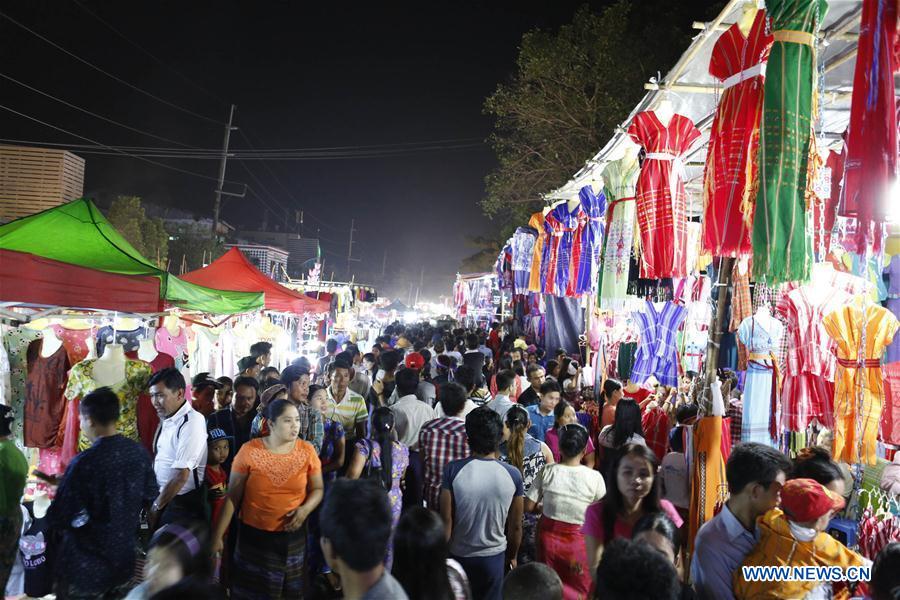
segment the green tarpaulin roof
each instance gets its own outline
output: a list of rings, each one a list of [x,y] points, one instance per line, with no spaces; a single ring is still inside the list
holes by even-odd
[[[13,221],[0,227],[0,248],[28,253],[62,262],[114,273],[130,275],[152,275],[160,278],[160,294],[168,304],[181,308],[217,314],[233,314],[262,309],[264,302],[264,294],[213,289],[189,283],[156,267],[136,250],[106,219],[92,201],[82,198],[36,214]]]

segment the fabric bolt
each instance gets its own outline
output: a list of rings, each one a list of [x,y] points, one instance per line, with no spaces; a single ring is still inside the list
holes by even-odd
[[[125,378],[110,387],[120,400],[120,413],[117,425],[118,431],[128,438],[136,441],[140,440],[137,427],[137,409],[138,397],[145,388],[152,373],[150,365],[142,361],[126,360],[125,365]],[[100,386],[92,377],[93,369],[98,359],[88,359],[73,366],[69,373],[68,381],[64,395],[69,402],[76,398],[80,399]],[[79,449],[83,450],[89,447],[90,443],[82,433],[79,438]],[[64,440],[65,444],[73,442]]]
[[[744,388],[741,438],[742,442],[757,442],[773,446],[776,442],[776,429],[775,424],[777,405],[777,398],[780,386],[779,375],[774,355],[774,350],[783,334],[782,326],[777,320],[765,313],[759,313],[745,319],[740,325],[737,336],[748,348],[750,356]]]
[[[24,409],[26,396],[27,366],[27,353],[30,343],[43,337],[42,332],[26,328],[18,328],[7,331],[3,336],[3,343],[7,352],[10,371],[10,405],[13,409],[12,438],[18,448],[24,451],[23,437],[24,433]]]
[[[547,238],[543,223],[544,223],[544,217],[543,212],[539,211],[532,214],[529,220],[528,226],[534,229],[537,233],[533,246],[529,277],[528,292],[541,292],[542,288],[542,279],[541,279],[543,255],[543,248]]]
[[[662,385],[676,386],[678,382],[678,355],[676,345],[676,335],[685,315],[685,307],[668,301],[659,311],[651,301],[646,300],[644,310],[632,314],[640,330],[640,341],[630,379],[633,383],[642,384],[653,374]]]
[[[736,261],[732,273],[731,315],[729,329],[731,331],[736,331],[744,320],[753,314],[753,309],[750,288],[750,275],[748,265],[740,265],[741,261]]]
[[[766,4],[774,39],[768,63],[764,89],[763,124],[760,138],[759,171],[759,185],[752,233],[754,279],[777,282],[808,279],[811,262],[811,240],[807,230],[806,200],[815,107],[816,53],[814,35],[818,31],[828,9],[827,0],[769,0]],[[806,44],[798,38],[809,37]]]
[[[145,329],[141,328],[130,330],[117,330],[112,326],[107,325],[98,330],[96,336],[96,343],[97,357],[102,356],[105,348],[107,344],[115,343],[123,346],[126,352],[137,351],[139,347],[139,342],[145,335]]]
[[[605,229],[605,214],[607,206],[607,201],[603,190],[595,194],[591,186],[587,185],[581,188],[579,195],[582,210],[576,235],[580,240],[581,249],[577,262],[573,260],[574,278],[570,280],[568,295],[594,294],[597,290],[597,280],[599,269],[600,257]]]
[[[528,292],[531,272],[531,267],[537,235],[537,231],[530,227],[518,227],[512,238],[511,248],[514,285],[513,289],[515,294],[524,294]]]
[[[391,470],[392,486],[388,493],[392,517],[392,531],[396,528],[403,507],[402,498],[401,481],[410,463],[410,455],[409,448],[396,441],[391,444]],[[381,445],[369,439],[364,439],[356,442],[355,451],[366,459],[365,474],[369,468],[373,473],[380,472],[382,467],[381,456]],[[393,556],[393,544],[391,540],[388,545],[385,561],[385,565],[388,570],[391,568]]]
[[[441,485],[441,480],[444,468],[450,462],[468,457],[470,453],[467,440],[464,420],[454,417],[441,417],[426,423],[422,428],[419,435],[419,447],[423,457],[424,467],[424,484],[426,505],[432,510],[439,511],[439,500]]]
[[[601,309],[616,309],[623,308],[627,291],[628,278],[632,248],[637,238],[635,234],[635,188],[640,169],[637,153],[633,153],[608,164],[603,171],[603,177],[606,184],[605,192],[610,203],[606,210],[607,223],[603,249],[603,255],[599,296]]]
[[[765,79],[765,65],[773,39],[766,29],[766,15],[764,10],[758,10],[746,37],[736,22],[721,34],[713,47],[709,67],[710,75],[724,82],[725,88],[720,99],[711,129],[704,176],[704,220],[703,248],[716,256],[741,256],[750,254],[752,250],[750,237],[758,182],[757,160],[763,103],[763,86]]]
[[[674,114],[668,124],[663,124],[653,110],[636,114],[628,129],[629,136],[646,151],[647,155],[642,163],[636,191],[636,210],[641,239],[640,268],[641,277],[647,279],[657,279],[669,277],[684,277],[687,273],[687,229],[686,196],[680,158],[702,134],[691,120],[682,115]]]
[[[569,282],[573,275],[572,266],[580,261],[581,247],[581,240],[576,237],[579,218],[582,212],[581,202],[570,210],[567,202],[561,202],[551,209],[549,213],[545,216],[543,225],[546,236],[543,252],[541,272],[542,282],[542,293],[559,296],[569,295]]]
[[[897,40],[897,26],[898,8],[894,0],[866,0],[863,2],[847,142],[847,156],[844,183],[844,203],[840,214],[856,217],[858,224],[851,250],[862,254],[875,240],[874,227],[879,228],[889,215],[890,203],[898,201],[889,193],[897,172],[897,115],[895,101],[894,72],[898,65],[892,60]]]
[[[66,328],[61,325],[55,324],[50,326],[57,338],[61,340],[68,353],[70,364],[74,365],[88,357],[93,336],[92,329],[70,329]]]
[[[724,429],[723,418],[718,416],[707,416],[700,419],[694,428],[692,439],[692,459],[689,465],[691,500],[687,533],[688,547],[689,553],[696,549],[696,534],[702,525],[713,518],[719,506],[723,505],[728,496],[725,468],[727,456],[723,449],[723,442],[730,442],[730,432]]]
[[[48,513],[50,524],[63,534],[63,546],[57,556],[61,578],[83,592],[99,594],[127,582],[134,571],[136,540],[141,509],[150,504],[158,495],[158,488],[150,457],[138,443],[119,434],[98,439],[69,463]]]
[[[828,334],[837,344],[836,352],[838,365],[835,380],[834,414],[835,418],[833,453],[834,459],[851,464],[862,463],[875,465],[876,453],[876,440],[885,396],[881,360],[885,348],[890,344],[900,325],[895,317],[883,307],[876,305],[862,305],[855,301],[825,316],[824,326]]]
[[[67,374],[70,367],[67,352],[61,344],[49,357],[42,356],[43,338],[29,344],[27,352],[27,373],[24,413],[24,444],[29,447],[38,448],[49,448],[57,446],[57,435],[65,410],[65,400],[63,395],[67,382]]]

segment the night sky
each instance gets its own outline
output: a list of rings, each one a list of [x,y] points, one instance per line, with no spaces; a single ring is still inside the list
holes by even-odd
[[[569,21],[582,0],[559,0],[538,3],[508,2],[330,3],[290,1],[218,2],[79,2],[165,63],[161,64],[124,40],[72,0],[1,2],[3,12],[91,63],[166,100],[224,122],[229,101],[237,105],[235,123],[257,148],[360,146],[488,137],[492,121],[482,114],[483,99],[512,73],[521,35],[533,27],[556,27]],[[484,178],[496,162],[486,144],[471,148],[376,159],[267,162],[274,175],[259,161],[243,162],[261,182],[259,186],[238,162],[229,162],[226,179],[249,183],[262,198],[227,199],[222,218],[234,225],[256,226],[263,220],[264,203],[305,209],[304,234],[321,237],[327,273],[345,276],[350,219],[355,219],[357,230],[352,269],[358,280],[379,283],[384,252],[401,290],[418,284],[421,266],[425,267],[423,298],[449,294],[460,260],[472,252],[464,236],[490,233],[492,225],[479,210]],[[69,102],[128,125],[201,148],[221,148],[223,128],[157,102],[82,64],[0,17],[0,72]],[[122,194],[136,194],[153,203],[189,209],[202,216],[211,216],[215,183],[127,158],[86,156],[85,194],[103,200]],[[174,146],[91,118],[0,78],[0,104],[108,145]],[[1,110],[0,137],[49,142],[88,143]],[[165,163],[209,176],[217,175],[218,161],[175,159]],[[234,134],[232,148],[248,148],[244,137]],[[596,10],[608,2],[591,3]],[[383,291],[396,292],[396,283]]]

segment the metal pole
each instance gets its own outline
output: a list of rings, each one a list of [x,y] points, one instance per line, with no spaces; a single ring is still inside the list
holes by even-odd
[[[222,154],[219,169],[215,200],[213,214],[212,237],[215,241],[217,235],[220,218],[221,199],[224,182],[229,145],[230,138],[230,134],[233,128],[232,125],[235,108],[235,104],[231,104],[229,114],[228,122],[225,129]]]
[[[349,239],[347,261],[347,279],[351,278],[351,267],[352,255],[354,227],[355,223],[355,219],[351,219],[351,226],[350,230]]]

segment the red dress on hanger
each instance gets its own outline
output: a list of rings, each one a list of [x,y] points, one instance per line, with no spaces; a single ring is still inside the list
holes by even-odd
[[[689,118],[678,114],[673,115],[668,124],[664,125],[652,110],[636,114],[629,127],[628,135],[647,152],[642,163],[636,189],[637,218],[641,236],[640,277],[650,279],[687,276],[687,230],[686,197],[683,175],[682,155],[701,134]]]
[[[856,248],[847,248],[863,255],[868,244],[880,247],[879,227],[872,231],[872,223],[880,223],[886,220],[891,200],[890,187],[897,172],[897,122],[894,86],[894,51],[896,40],[896,24],[898,13],[896,0],[864,0],[863,5],[853,88],[845,170],[843,202],[840,213],[845,216],[856,216],[859,222],[854,240]]]
[[[736,23],[723,32],[713,48],[709,68],[710,74],[723,82],[724,88],[712,126],[704,177],[704,223],[703,248],[716,256],[752,255],[751,237],[758,173],[757,161],[765,68],[772,42],[772,36],[766,33],[766,13],[761,9],[756,15],[746,38]]]

